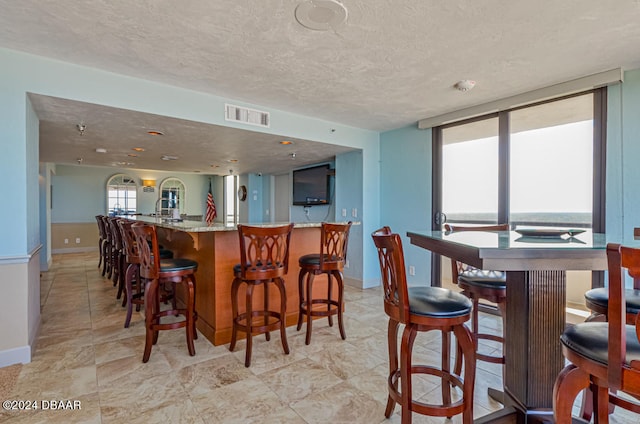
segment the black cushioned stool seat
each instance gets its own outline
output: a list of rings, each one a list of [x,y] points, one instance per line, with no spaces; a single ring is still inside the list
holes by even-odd
[[[459,274],[458,279],[458,283],[462,282],[471,285],[482,287],[500,289],[506,289],[506,273],[502,271],[484,270],[473,268],[472,269],[468,269]]]
[[[472,307],[472,302],[465,296],[447,289],[436,287],[408,287],[410,313],[427,317],[435,317],[442,318],[455,317],[470,314]]]
[[[608,310],[609,294],[609,290],[606,288],[595,288],[597,289],[592,289],[586,292],[584,296],[588,304],[596,305],[600,307],[604,310]],[[626,310],[627,314],[637,315],[640,311],[640,290],[630,289],[626,289],[625,294]]]
[[[561,337],[561,342],[567,347],[585,357],[606,365],[608,360],[608,323],[596,322],[588,322],[574,325],[567,328]],[[632,360],[640,360],[640,343],[635,333],[635,327],[627,324],[626,329],[626,338],[627,342],[625,363],[629,365]]]

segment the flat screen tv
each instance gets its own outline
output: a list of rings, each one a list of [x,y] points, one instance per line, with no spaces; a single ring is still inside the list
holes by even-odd
[[[300,205],[305,206],[329,204],[330,200],[329,191],[330,193],[329,175],[330,169],[329,165],[322,165],[293,171],[293,205]]]

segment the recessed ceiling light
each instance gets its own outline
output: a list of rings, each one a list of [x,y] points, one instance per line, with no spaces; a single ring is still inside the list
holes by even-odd
[[[236,159],[229,159],[228,162],[231,163],[236,163],[239,161]]]
[[[131,153],[127,155],[130,157],[138,157],[138,155],[136,154],[131,154]]]
[[[221,166],[219,165],[213,165],[212,163],[211,167],[215,168],[219,168]]]
[[[136,147],[131,149],[137,152],[144,152],[145,150],[145,149],[140,147]]]
[[[294,14],[297,21],[303,26],[309,29],[321,31],[327,31],[331,29],[336,30],[346,22],[348,13],[344,5],[334,0],[305,0],[296,7]]]
[[[98,153],[105,153],[108,151],[104,148],[96,148],[95,152],[96,151]]]
[[[167,161],[173,160],[177,160],[178,158],[177,156],[165,155],[164,154],[161,158],[162,160]]]
[[[150,135],[156,136],[160,136],[164,135],[163,132],[155,130],[150,130],[146,132]]]
[[[283,145],[292,145],[293,143],[293,142],[288,140],[287,140],[280,141],[280,144]]]

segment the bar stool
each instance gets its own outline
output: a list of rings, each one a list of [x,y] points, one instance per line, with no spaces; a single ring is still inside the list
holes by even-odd
[[[478,309],[480,299],[495,303],[500,313],[504,330],[506,323],[506,273],[502,271],[481,270],[458,261],[451,260],[452,266],[452,281],[462,289],[462,293],[473,302],[472,321],[472,333],[477,346],[479,340],[491,340],[502,344],[502,356],[493,356],[476,352],[477,360],[500,364],[505,364],[504,349],[504,337],[493,334],[480,333],[478,322]],[[482,226],[453,226],[445,223],[445,230],[449,232],[472,231],[509,231],[509,224],[502,224]],[[460,370],[461,363],[456,360],[456,370]]]
[[[301,329],[304,315],[306,318],[307,326],[305,344],[310,345],[312,329],[312,316],[324,316],[328,318],[329,326],[333,326],[332,316],[337,314],[340,334],[342,339],[346,339],[343,321],[343,313],[344,305],[343,300],[344,286],[342,274],[346,259],[349,232],[352,222],[345,224],[336,224],[322,223],[321,232],[320,253],[305,255],[299,258],[300,270],[298,280],[298,289],[300,302],[297,326],[297,331]],[[314,277],[320,274],[327,274],[327,297],[319,299],[313,297],[313,285]],[[332,299],[332,291],[333,287],[332,276],[336,278],[338,289],[338,300]],[[312,307],[317,304],[326,305],[326,310]],[[306,286],[304,283],[306,274]]]
[[[609,319],[609,299],[610,295],[608,287],[593,288],[584,294],[586,306],[592,313],[584,322],[607,322]],[[640,312],[640,274],[633,274],[633,287],[629,289],[624,289],[625,309],[625,319],[627,325],[634,325],[636,321],[636,317]],[[581,418],[590,422],[594,410],[593,397],[586,393],[582,398],[580,413]],[[613,412],[613,405],[611,405],[611,412]],[[610,396],[617,397],[614,393]]]
[[[578,394],[584,390],[583,396],[591,399],[588,403],[594,407],[596,415],[594,419],[594,423],[606,423],[614,405],[640,415],[640,324],[640,318],[636,317],[633,323],[628,322],[628,307],[626,303],[625,272],[635,280],[640,279],[640,249],[609,243],[606,250],[607,255],[609,278],[609,322],[586,322],[567,327],[561,337],[563,355],[570,363],[561,371],[556,380],[553,391],[553,405],[555,422],[559,424],[569,424],[573,422],[572,413],[574,402]],[[630,396],[621,397],[615,394],[618,389]]]
[[[113,280],[113,285],[118,287],[116,299],[120,299],[122,295],[124,286],[125,258],[125,254],[120,227],[118,223],[121,219],[113,217],[108,219],[111,233],[111,264],[112,273],[109,277]]]
[[[106,240],[105,230],[103,218],[103,215],[96,215],[95,218],[96,218],[99,234],[98,249],[99,247],[99,261],[98,268],[100,268],[103,262],[104,258],[104,244]]]
[[[198,265],[195,261],[181,258],[161,259],[160,255],[155,226],[142,223],[133,223],[132,228],[136,236],[136,241],[140,262],[140,275],[146,282],[144,298],[146,336],[143,362],[146,363],[149,359],[152,347],[158,340],[158,331],[185,328],[188,351],[191,356],[195,355],[194,341],[197,337],[196,325],[197,315],[195,308],[195,275]],[[171,309],[160,311],[160,284],[171,284],[175,294],[175,285],[184,284],[185,302],[185,308],[177,308],[174,301]],[[176,322],[161,323],[161,317],[183,315],[186,319]]]
[[[401,237],[391,232],[388,226],[375,231],[372,235],[378,253],[384,299],[384,310],[389,317],[388,330],[388,341],[390,364],[388,383],[389,393],[385,413],[386,418],[390,417],[397,402],[402,406],[402,424],[411,424],[412,412],[430,416],[449,417],[462,413],[462,423],[469,424],[473,423],[473,395],[476,365],[475,343],[472,334],[464,323],[470,319],[473,303],[464,295],[443,288],[427,286],[407,287],[405,265]],[[443,344],[442,361],[441,367],[412,364],[412,350],[417,332],[438,330],[448,337],[452,331],[458,342],[464,361],[464,378],[450,371],[449,360],[449,344]],[[443,401],[441,405],[423,403],[412,398],[412,374],[430,374],[441,378],[442,397]],[[456,402],[451,401],[451,385],[462,389],[462,397]],[[405,324],[398,356],[398,330],[400,324]]]
[[[101,275],[103,276],[107,275],[108,278],[111,278],[112,270],[111,272],[112,252],[112,245],[110,225],[109,222],[110,218],[107,216],[102,216],[101,220],[102,220],[105,231],[105,235],[103,247],[103,266]]]
[[[270,331],[280,330],[282,344],[285,354],[289,354],[289,349],[286,337],[285,322],[286,316],[286,294],[283,276],[288,273],[289,246],[293,224],[283,226],[271,227],[255,227],[243,225],[238,225],[238,230],[240,245],[240,264],[234,265],[234,278],[231,289],[231,297],[233,322],[232,335],[229,350],[234,351],[237,340],[237,331],[243,331],[246,335],[245,367],[249,367],[251,362],[252,338],[254,334],[265,334],[266,340],[270,340]],[[269,310],[269,294],[268,289],[269,283],[273,283],[278,288],[280,295],[280,307],[278,311]],[[261,284],[264,288],[263,309],[254,311],[253,300],[254,287]],[[245,312],[239,313],[238,302],[239,289],[242,283],[246,284],[245,303]],[[254,321],[254,317],[260,318]]]
[[[141,305],[144,305],[144,285],[140,275],[140,259],[136,240],[136,236],[132,228],[133,222],[128,220],[120,220],[119,225],[121,232],[125,254],[126,270],[124,276],[124,297],[122,306],[127,306],[127,312],[124,325],[125,329],[129,327],[134,303],[136,306],[136,311],[140,310]],[[135,294],[134,291],[134,282],[135,284]]]

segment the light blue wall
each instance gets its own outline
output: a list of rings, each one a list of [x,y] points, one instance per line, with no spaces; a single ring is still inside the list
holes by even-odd
[[[381,134],[381,189],[381,225],[389,225],[394,232],[402,235],[406,266],[415,266],[416,276],[407,276],[409,283],[429,283],[431,269],[429,252],[411,245],[406,235],[406,231],[430,228],[431,195],[432,177],[432,155],[431,130],[419,130],[416,125],[387,132]]]
[[[160,184],[167,178],[177,178],[185,184],[185,213],[189,215],[204,215],[206,211],[206,198],[208,189],[209,179],[212,179],[212,192],[215,199],[222,199],[222,195],[215,190],[220,186],[214,182],[223,177],[160,171],[151,171],[116,168],[58,165],[55,174],[52,179],[53,206],[52,211],[52,223],[68,223],[95,222],[95,215],[107,213],[106,190],[106,184],[111,177],[117,174],[125,174],[132,177],[138,186],[137,193],[137,213],[153,213],[160,193]],[[153,192],[143,192],[141,179],[156,179],[156,186]],[[222,220],[222,215],[215,220]]]
[[[271,112],[271,128],[254,130],[363,149],[364,173],[364,189],[373,195],[365,195],[363,209],[373,209],[372,220],[367,224],[372,229],[377,223],[379,168],[377,160],[379,155],[379,137],[378,133],[233,100],[135,78],[128,77],[0,48],[0,93],[0,137],[4,150],[0,158],[0,176],[5,181],[12,181],[13,190],[5,198],[12,208],[0,208],[0,222],[13,222],[11,226],[3,225],[0,234],[0,256],[7,255],[24,254],[27,250],[27,240],[38,234],[37,206],[32,209],[35,219],[28,218],[27,208],[29,204],[37,205],[38,191],[37,178],[38,172],[37,159],[27,160],[26,106],[26,93],[30,92],[184,119],[207,123],[244,128],[241,124],[228,123],[224,118],[224,104],[229,103],[265,110]],[[37,151],[37,141],[29,140],[32,151]]]
[[[634,227],[640,227],[640,74],[640,70],[624,72],[624,83],[610,88],[608,92],[607,149],[607,170],[606,209],[607,219],[606,223],[608,239],[614,241],[632,237]]]
[[[337,155],[335,162],[336,176],[334,208],[335,212],[335,221],[361,221],[363,210],[363,164],[361,150]],[[371,250],[371,241],[363,236],[363,225],[352,225],[350,232],[347,254],[349,265],[343,272],[346,277],[364,281],[365,288],[375,284],[376,280],[364,280],[362,268],[352,266],[351,264],[364,263],[363,248],[375,255],[375,250]],[[341,214],[344,208],[346,215]],[[356,216],[352,216],[354,211]]]

